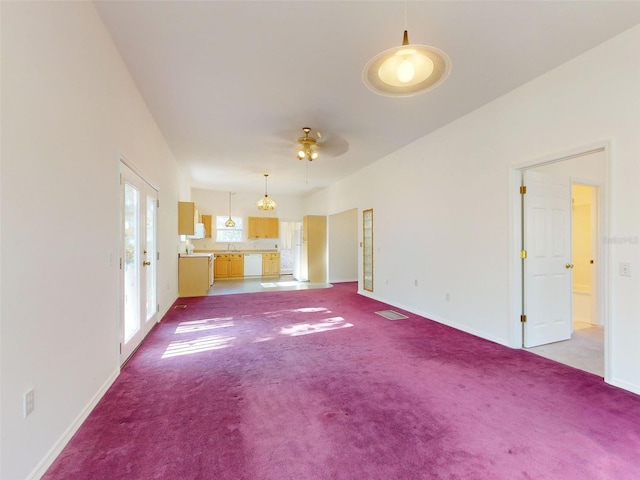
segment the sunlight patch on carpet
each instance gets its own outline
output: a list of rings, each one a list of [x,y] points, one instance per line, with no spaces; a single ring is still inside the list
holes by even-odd
[[[321,322],[309,323],[308,322],[296,324],[282,328],[280,332],[281,334],[291,336],[299,336],[323,332],[345,328],[353,327],[353,324],[345,322],[344,317],[334,317],[332,318],[328,318]]]
[[[204,352],[226,348],[237,338],[230,336],[212,335],[190,340],[182,341],[175,341],[170,343],[167,347],[161,358],[163,359],[167,358]]]
[[[217,329],[222,328],[226,328],[234,326],[233,317],[222,317],[218,318],[214,318],[182,322],[178,324],[175,333],[188,333],[200,331]]]
[[[405,319],[410,318],[408,317],[392,310],[382,310],[384,311],[379,311],[375,312],[375,313],[384,317],[390,320],[394,320]]]

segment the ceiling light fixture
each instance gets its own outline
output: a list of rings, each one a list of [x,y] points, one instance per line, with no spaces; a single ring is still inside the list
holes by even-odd
[[[372,58],[365,66],[362,76],[364,84],[372,91],[378,94],[393,97],[403,97],[417,95],[437,87],[449,76],[451,69],[451,61],[446,53],[434,47],[423,45],[410,45],[408,39],[408,32],[406,28],[406,1],[405,4],[405,27],[402,45],[384,51]]]
[[[236,192],[229,192],[229,217],[227,221],[225,223],[225,227],[230,228],[232,228],[236,226],[235,222],[232,220],[231,215],[231,196]]]
[[[267,182],[268,174],[264,173],[265,181],[265,193],[264,197],[259,200],[256,204],[259,210],[263,210],[267,210],[266,211],[275,209],[277,207],[277,203],[268,197],[267,188]]]
[[[306,136],[298,138],[299,148],[297,154],[297,158],[304,161],[305,157],[308,161],[312,161],[318,158],[318,152],[316,148],[317,140],[314,138],[309,136],[311,129],[308,127],[304,127],[303,130]]]

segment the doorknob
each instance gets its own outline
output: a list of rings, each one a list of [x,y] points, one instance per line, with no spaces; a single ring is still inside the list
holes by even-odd
[[[569,263],[568,262],[565,266],[566,269],[573,269],[574,267],[574,265]]]
[[[149,261],[144,261],[143,264],[143,266],[147,266],[151,265],[151,262]]]

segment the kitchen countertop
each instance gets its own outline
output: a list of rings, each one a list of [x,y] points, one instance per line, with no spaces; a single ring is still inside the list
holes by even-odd
[[[275,253],[279,253],[279,251],[275,249],[261,249],[259,250],[198,250],[194,251],[194,255],[200,253],[205,254],[252,254]]]
[[[191,254],[185,254],[181,253],[180,252],[179,257],[209,257],[213,255],[213,253],[209,252],[210,253],[204,252],[195,252]]]

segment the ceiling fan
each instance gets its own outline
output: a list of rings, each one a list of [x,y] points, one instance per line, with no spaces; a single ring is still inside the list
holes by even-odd
[[[308,161],[312,161],[318,158],[317,140],[313,137],[308,135],[312,130],[308,127],[303,127],[304,136],[298,138],[298,144],[297,159],[302,160],[307,159]],[[322,138],[320,132],[317,132],[318,138]]]

